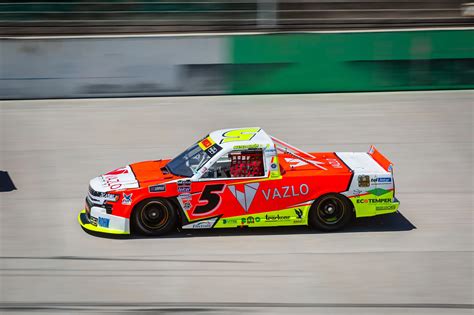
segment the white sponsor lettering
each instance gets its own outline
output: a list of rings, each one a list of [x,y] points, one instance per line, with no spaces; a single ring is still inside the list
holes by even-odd
[[[262,190],[264,197],[267,201],[271,199],[281,199],[293,197],[297,197],[301,195],[307,195],[309,192],[309,186],[306,184],[302,184],[297,188],[296,189],[294,185],[288,186],[283,186],[280,188],[269,188],[265,190]]]

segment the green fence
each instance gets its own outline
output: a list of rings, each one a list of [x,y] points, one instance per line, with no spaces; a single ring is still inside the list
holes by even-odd
[[[369,91],[427,90],[436,89],[459,89],[474,88],[474,30],[439,30],[435,31],[407,31],[344,33],[317,33],[234,36],[230,38],[233,67],[230,76],[231,94],[332,92]]]

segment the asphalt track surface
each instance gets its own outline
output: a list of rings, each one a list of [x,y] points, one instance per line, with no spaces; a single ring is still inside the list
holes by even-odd
[[[18,101],[0,102],[0,167],[2,188],[0,194],[0,312],[20,314],[83,313],[238,314],[473,314],[473,91],[433,92],[191,97]],[[82,208],[90,178],[130,162],[173,156],[211,130],[238,126],[261,126],[269,133],[305,150],[326,151],[366,151],[373,143],[395,163],[396,196],[401,200],[400,213],[357,221],[342,233],[322,233],[305,227],[289,228],[235,229],[213,231],[177,232],[167,237],[118,239],[98,237],[85,233],[77,223],[77,214]],[[7,175],[11,178],[16,190],[9,186]]]

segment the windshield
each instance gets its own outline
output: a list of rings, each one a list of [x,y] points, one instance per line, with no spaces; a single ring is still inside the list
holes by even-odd
[[[167,164],[167,167],[172,174],[180,176],[188,177],[192,177],[212,156],[208,154],[199,146],[199,143],[196,143],[185,151],[176,157]]]

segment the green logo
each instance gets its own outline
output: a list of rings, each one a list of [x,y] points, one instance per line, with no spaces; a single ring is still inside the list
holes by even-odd
[[[383,195],[387,193],[389,193],[389,191],[381,188],[375,188],[377,189],[368,190],[367,192],[376,196],[379,196]]]

